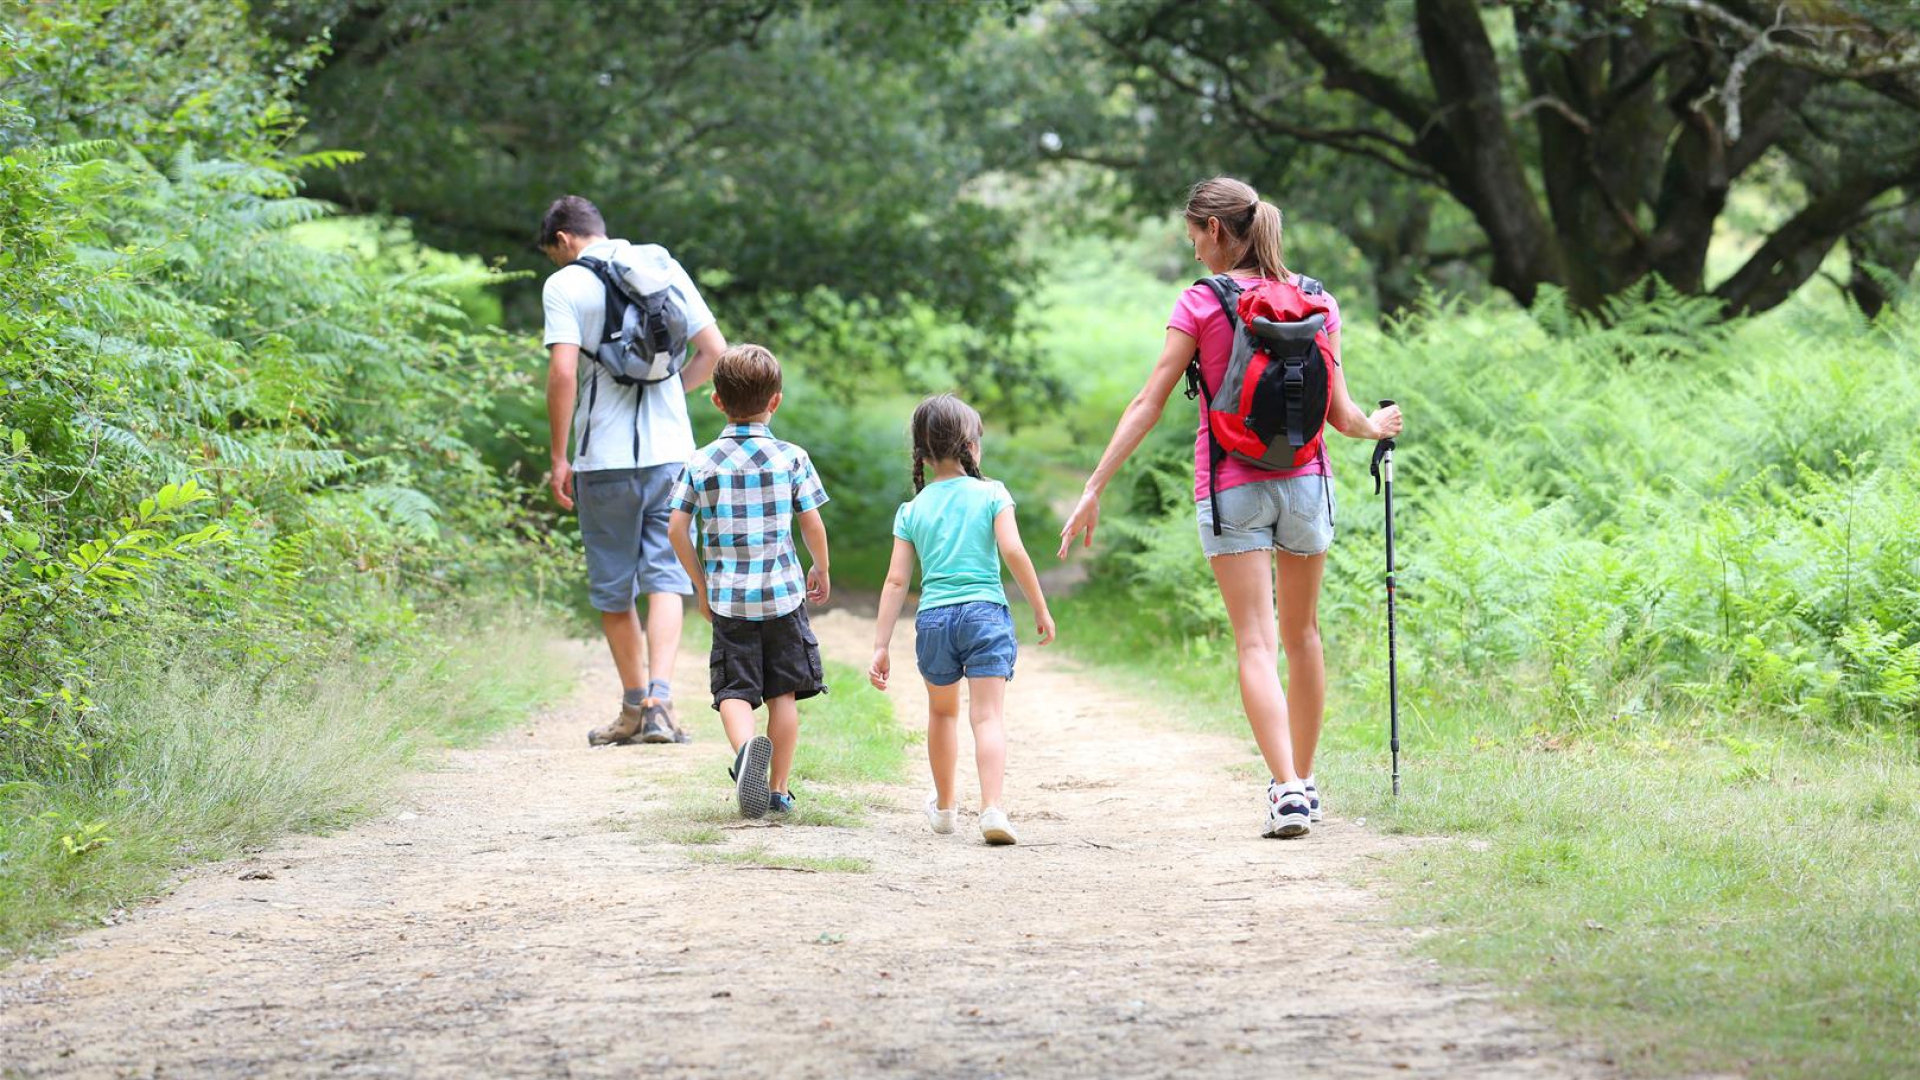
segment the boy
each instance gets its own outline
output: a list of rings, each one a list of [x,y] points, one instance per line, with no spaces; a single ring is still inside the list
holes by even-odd
[[[767,424],[782,401],[779,361],[766,348],[748,344],[726,350],[715,366],[713,402],[731,421],[717,440],[694,453],[669,497],[671,544],[692,582],[702,615],[712,623],[711,681],[714,703],[736,757],[731,772],[741,815],[751,819],[792,809],[788,780],[798,735],[797,701],[826,692],[817,644],[804,603],[824,604],[830,592],[827,536],[818,508],[829,500],[804,449],[774,438]],[[803,591],[790,525],[796,521],[812,560]],[[697,514],[705,549],[705,565],[697,558],[689,526]],[[768,736],[756,736],[754,710],[766,702]]]

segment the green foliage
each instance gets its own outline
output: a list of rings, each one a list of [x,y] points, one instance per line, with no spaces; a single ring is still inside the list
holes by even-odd
[[[599,204],[613,235],[665,243],[697,278],[729,336],[817,357],[816,384],[848,401],[861,381],[905,373],[914,389],[959,382],[976,400],[1013,409],[1048,386],[1017,324],[1032,269],[1020,253],[1018,214],[975,189],[996,164],[983,148],[979,110],[998,105],[963,46],[995,6],[731,1],[671,6],[603,0],[547,5],[535,20],[517,5],[453,0],[316,1],[263,5],[260,19],[289,44],[326,33],[336,45],[301,94],[313,120],[308,141],[377,150],[357,168],[313,175],[315,190],[352,208],[405,214],[431,242],[532,270],[547,269],[531,242],[546,204],[571,191]],[[538,317],[537,290],[531,284],[508,290],[508,312],[518,325]],[[609,47],[636,32],[645,45]]]
[[[352,154],[287,155],[282,144],[298,123],[288,99],[304,60],[272,49],[232,4],[176,5],[134,0],[116,4],[12,4],[0,54],[6,140],[0,142],[0,783],[15,794],[0,805],[6,823],[53,822],[59,847],[76,856],[102,847],[90,817],[40,807],[65,785],[110,782],[129,766],[128,743],[154,703],[106,677],[174,653],[190,637],[209,670],[299,669],[318,644],[376,650],[423,631],[424,616],[511,566],[523,587],[540,589],[548,539],[476,448],[497,395],[528,392],[513,368],[520,348],[496,332],[475,330],[458,300],[497,278],[394,238],[407,257],[377,257],[315,240],[328,206],[303,196],[292,170],[343,164]]]

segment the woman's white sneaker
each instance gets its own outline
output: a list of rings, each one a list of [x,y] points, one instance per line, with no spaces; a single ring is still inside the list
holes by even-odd
[[[1304,791],[1309,801],[1310,810],[1309,817],[1312,823],[1317,824],[1323,821],[1322,799],[1313,776],[1309,776],[1302,779]]]
[[[933,832],[942,835],[950,835],[956,830],[957,808],[942,809],[938,807],[938,792],[928,794],[925,804],[925,814]]]
[[[1310,832],[1311,805],[1299,780],[1284,785],[1271,779],[1267,791],[1266,823],[1263,835],[1270,838],[1291,838],[1305,836]]]
[[[995,806],[984,809],[979,820],[983,838],[989,845],[1012,845],[1017,843],[1017,836],[1005,812]]]

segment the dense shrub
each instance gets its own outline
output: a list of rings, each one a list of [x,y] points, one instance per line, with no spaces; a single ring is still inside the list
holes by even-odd
[[[133,3],[63,14],[59,7],[7,5],[21,19],[0,45],[10,121],[0,163],[0,788],[88,767],[115,723],[92,704],[99,660],[131,650],[166,650],[187,625],[217,654],[273,660],[319,640],[371,643],[411,626],[422,609],[513,564],[521,581],[541,540],[472,441],[518,357],[497,334],[473,329],[450,295],[487,277],[476,267],[455,278],[325,248],[300,230],[328,209],[298,195],[298,171],[340,165],[349,155],[290,156],[278,148],[288,124],[286,71],[266,61],[221,72],[221,93],[194,91],[196,74],[123,42],[117,23],[168,18],[167,5]],[[180,30],[208,58],[258,47],[241,20],[215,19]],[[38,65],[89,60],[114,77],[89,86],[83,110]],[[201,157],[195,140],[217,130],[225,157]]]

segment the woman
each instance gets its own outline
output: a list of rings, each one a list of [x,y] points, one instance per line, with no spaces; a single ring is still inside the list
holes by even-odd
[[[1326,675],[1316,613],[1326,554],[1334,535],[1330,476],[1324,454],[1305,467],[1271,472],[1230,457],[1218,464],[1217,503],[1221,528],[1215,536],[1208,472],[1214,467],[1203,415],[1195,442],[1195,497],[1200,540],[1226,605],[1236,642],[1241,696],[1254,735],[1270,771],[1264,836],[1304,836],[1320,815],[1312,764],[1323,720]],[[1202,283],[1186,290],[1175,305],[1161,354],[1142,389],[1128,406],[1062,533],[1061,558],[1081,536],[1089,546],[1099,519],[1099,496],[1156,423],[1197,348],[1206,385],[1219,387],[1229,362],[1234,331],[1213,292]],[[1282,264],[1281,212],[1241,181],[1219,176],[1193,187],[1185,210],[1186,228],[1197,259],[1213,274],[1229,273],[1245,288],[1264,278],[1299,282]],[[1332,304],[1325,327],[1336,363],[1332,373],[1328,425],[1352,439],[1377,440],[1395,436],[1403,429],[1399,408],[1390,406],[1368,416],[1353,404],[1340,367],[1340,324],[1337,305]],[[1289,677],[1284,695],[1277,671],[1277,648],[1285,648]]]

